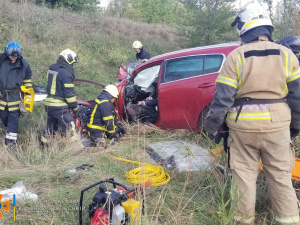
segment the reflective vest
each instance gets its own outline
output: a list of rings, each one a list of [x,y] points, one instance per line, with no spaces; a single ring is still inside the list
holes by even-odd
[[[90,110],[91,113],[89,117],[89,122],[87,125],[90,131],[95,131],[99,130],[107,132],[111,134],[113,134],[116,130],[114,110],[113,104],[110,101],[111,97],[108,93],[104,92],[102,92],[94,102]]]
[[[45,105],[51,107],[64,107],[75,108],[78,104],[76,100],[76,96],[74,88],[74,83],[75,77],[73,68],[69,65],[60,57],[56,64],[52,65],[49,69],[47,73],[47,79],[48,81],[46,90],[48,95],[44,102]]]

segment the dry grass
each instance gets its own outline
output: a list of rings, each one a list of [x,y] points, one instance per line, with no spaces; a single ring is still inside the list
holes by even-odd
[[[24,1],[19,6],[7,0],[0,0],[0,47],[4,47],[5,43],[12,40],[19,41],[23,47],[25,59],[29,62],[33,71],[33,82],[37,85],[46,84],[45,76],[48,66],[55,62],[58,54],[61,50],[67,47],[79,52],[80,62],[75,66],[76,78],[89,79],[105,84],[116,80],[117,65],[134,59],[135,55],[131,48],[132,41],[138,39],[142,41],[152,56],[179,48],[178,40],[169,27],[134,22],[124,19],[105,17],[99,14],[75,14],[63,9],[57,9],[53,10],[32,5]],[[47,151],[40,151],[38,140],[44,128],[45,120],[45,113],[42,105],[36,105],[33,115],[20,119],[19,147],[17,154],[13,154],[1,144],[0,149],[0,189],[10,188],[16,181],[23,180],[28,190],[37,194],[40,200],[36,203],[29,202],[17,202],[17,221],[13,224],[36,225],[52,224],[69,225],[77,224],[79,194],[81,189],[97,181],[112,177],[132,188],[123,175],[137,165],[117,161],[98,148],[82,149],[78,144],[67,142],[65,138],[56,137]],[[137,195],[137,199],[145,201],[145,211],[140,220],[140,224],[151,225],[170,224],[232,224],[232,213],[226,204],[230,198],[229,189],[230,178],[222,174],[216,168],[209,172],[186,172],[170,171],[171,179],[170,183],[164,186],[153,188],[147,188],[143,196]],[[216,147],[212,142],[198,135],[188,131],[164,131],[152,126],[137,124],[126,127],[128,132],[120,141],[109,147],[105,152],[128,159],[155,164],[145,151],[145,147],[151,142],[177,140],[181,140],[200,144],[209,149]],[[268,199],[263,188],[259,187],[258,192],[258,207],[257,224],[272,224],[271,217],[268,207]],[[99,94],[101,90],[78,84],[76,91],[86,98],[92,99]],[[64,172],[68,169],[76,167],[84,163],[93,164],[93,168],[70,176]],[[4,212],[4,219],[0,219],[0,224],[12,224],[12,213]],[[92,190],[84,204],[90,203],[96,190]],[[220,162],[224,164],[226,160],[224,154]],[[4,136],[5,131],[1,128],[0,137]],[[54,206],[63,206],[58,211]]]
[[[83,149],[78,143],[71,143],[59,136],[55,138],[47,151],[41,151],[38,146],[38,138],[44,126],[36,126],[30,130],[21,134],[20,137],[23,142],[16,156],[2,146],[0,152],[2,159],[0,163],[2,170],[0,176],[0,190],[11,187],[16,181],[23,180],[27,190],[36,193],[39,197],[39,201],[35,203],[29,201],[23,202],[17,202],[17,220],[14,224],[67,224],[77,224],[78,218],[78,213],[77,209],[80,190],[95,182],[112,177],[130,187],[134,187],[125,180],[124,174],[128,171],[137,167],[135,164],[120,162],[110,156],[110,154],[127,159],[134,160],[151,164],[155,164],[146,152],[145,147],[150,143],[160,141],[182,140],[192,142],[199,142],[205,146],[211,145],[207,140],[184,130],[171,131],[161,130],[152,125],[135,124],[131,125],[125,124],[128,133],[114,144],[105,150],[100,148]],[[230,197],[229,187],[230,179],[216,168],[211,171],[191,172],[168,171],[172,177],[170,183],[164,186],[147,188],[142,195],[135,196],[137,200],[144,201],[144,213],[140,218],[139,224],[154,225],[193,224],[234,224],[232,220],[233,212],[229,210],[227,204]],[[270,213],[265,205],[258,214],[258,224],[271,224]],[[93,169],[81,171],[71,176],[64,172],[68,169],[73,168],[84,163],[93,164]],[[96,192],[97,187],[86,194],[84,204],[86,208],[91,201],[93,196]],[[5,217],[0,223],[11,224],[13,214],[4,212]],[[37,106],[36,113],[32,118],[44,118],[44,114],[41,106]],[[264,190],[259,187],[258,193],[266,199]],[[26,121],[31,118],[22,118],[21,124]],[[61,206],[59,210],[55,209],[54,205]]]

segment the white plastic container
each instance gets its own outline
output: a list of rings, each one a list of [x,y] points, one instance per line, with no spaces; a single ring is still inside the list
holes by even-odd
[[[125,225],[125,211],[123,207],[119,204],[118,205],[114,207],[113,213],[112,216],[111,225]]]

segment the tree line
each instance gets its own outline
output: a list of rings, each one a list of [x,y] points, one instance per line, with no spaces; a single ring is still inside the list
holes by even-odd
[[[230,26],[233,19],[236,15],[244,10],[243,8],[238,8],[238,0],[145,0],[111,0],[107,9],[99,10],[99,5],[101,0],[28,0],[40,5],[45,5],[49,7],[65,7],[76,11],[93,10],[116,17],[128,18],[137,21],[159,24],[166,24],[176,28],[178,34],[186,40],[186,46],[199,46],[220,43],[229,41],[238,40],[236,33]],[[300,0],[283,0],[278,2],[273,0],[259,0],[267,4],[271,13],[271,18],[275,27],[274,35],[274,39],[279,39],[288,35],[300,35]],[[18,2],[23,0],[14,0]]]

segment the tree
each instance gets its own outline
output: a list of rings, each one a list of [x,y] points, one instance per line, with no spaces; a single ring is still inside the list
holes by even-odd
[[[234,5],[235,0],[181,0],[182,3],[189,11],[188,17],[180,30],[180,33],[187,37],[189,47],[190,46],[208,45],[212,44],[221,43],[238,39],[237,35],[234,30],[230,25],[236,15],[236,11]]]
[[[87,9],[96,9],[96,6],[101,3],[100,2],[99,0],[35,0],[36,4],[45,4],[53,8],[56,7],[65,7],[73,10],[80,11]]]
[[[300,1],[298,0],[284,0],[278,5],[276,13],[277,16],[274,19],[274,24],[275,28],[274,32],[274,36],[280,39],[288,35],[299,35],[300,33]]]
[[[149,23],[160,23],[167,24],[176,25],[180,19],[181,14],[185,11],[181,4],[179,4],[177,0],[163,0],[165,1],[159,0],[112,0],[108,8],[109,13],[115,16],[126,17],[137,21],[141,21]]]

